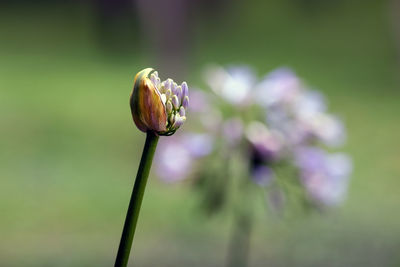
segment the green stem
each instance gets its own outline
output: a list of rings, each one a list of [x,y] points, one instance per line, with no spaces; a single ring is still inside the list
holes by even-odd
[[[133,189],[132,194],[127,213],[123,230],[121,239],[115,264],[115,267],[126,266],[128,262],[138,218],[145,189],[153,158],[156,148],[159,137],[155,133],[151,132],[147,132],[146,139],[140,163],[136,178]]]
[[[248,264],[249,251],[250,243],[250,239],[252,227],[252,218],[251,214],[247,212],[247,213],[243,211],[236,215],[233,227],[233,230],[230,242],[229,250],[228,252],[227,267],[246,267]]]

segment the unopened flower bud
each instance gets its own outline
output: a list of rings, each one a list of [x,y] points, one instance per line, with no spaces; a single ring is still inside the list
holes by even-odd
[[[188,87],[186,82],[183,82],[181,86],[182,88],[182,101],[184,97],[187,96],[188,96]]]
[[[171,113],[173,108],[172,104],[170,100],[168,100],[166,104],[166,109],[167,113]]]
[[[188,108],[189,102],[189,97],[187,96],[186,95],[182,102],[182,106],[186,109],[185,110]]]
[[[181,106],[179,111],[179,115],[183,117],[184,115],[185,117],[185,111],[184,107]]]
[[[179,108],[179,101],[177,96],[175,94],[172,98],[172,103],[175,109]]]
[[[161,82],[157,72],[151,68],[147,68],[136,74],[134,81],[134,86],[130,101],[131,110],[134,122],[139,129],[144,132],[152,131],[157,133],[159,135],[171,135],[186,121],[185,110],[187,108],[189,100],[188,95],[188,89],[185,81],[180,87],[171,79]]]
[[[171,97],[170,96],[172,95],[171,89],[167,89],[165,94],[167,99]]]

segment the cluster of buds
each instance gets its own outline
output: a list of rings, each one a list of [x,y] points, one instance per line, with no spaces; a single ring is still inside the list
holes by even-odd
[[[186,120],[186,112],[189,102],[187,82],[183,82],[179,87],[171,78],[161,82],[158,76],[158,72],[151,68],[146,68],[138,73],[135,77],[133,91],[130,99],[130,103],[133,119],[137,127],[144,132],[152,131],[160,135],[172,135]]]

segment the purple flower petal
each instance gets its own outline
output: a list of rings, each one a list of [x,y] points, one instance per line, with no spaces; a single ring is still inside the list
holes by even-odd
[[[318,148],[306,147],[296,150],[296,165],[300,168],[302,182],[309,195],[313,200],[325,205],[336,205],[343,201],[347,190],[348,180],[352,167],[351,160],[347,155],[341,154],[327,154],[322,150]]]

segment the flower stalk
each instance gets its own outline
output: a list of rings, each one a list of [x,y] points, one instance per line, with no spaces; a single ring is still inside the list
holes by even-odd
[[[125,221],[115,264],[116,267],[123,267],[127,266],[142,202],[146,185],[159,137],[173,135],[183,124],[186,120],[186,110],[189,104],[188,87],[185,81],[180,85],[176,84],[172,79],[168,79],[162,82],[158,76],[158,72],[151,68],[146,68],[136,74],[132,93],[130,99],[131,114],[134,122],[138,129],[146,133],[146,139],[139,167],[133,189]]]
[[[252,219],[252,215],[243,211],[238,214],[237,213],[234,219],[234,223],[232,231],[231,239],[229,244],[227,262],[227,267],[244,267],[248,266],[249,251],[250,247],[250,242],[253,223]]]
[[[127,266],[137,223],[145,189],[147,183],[148,177],[152,163],[153,158],[156,148],[158,142],[159,136],[153,132],[149,131],[146,136],[146,139],[140,163],[136,178],[133,189],[128,209],[122,234],[117,256],[115,264],[115,267]]]

